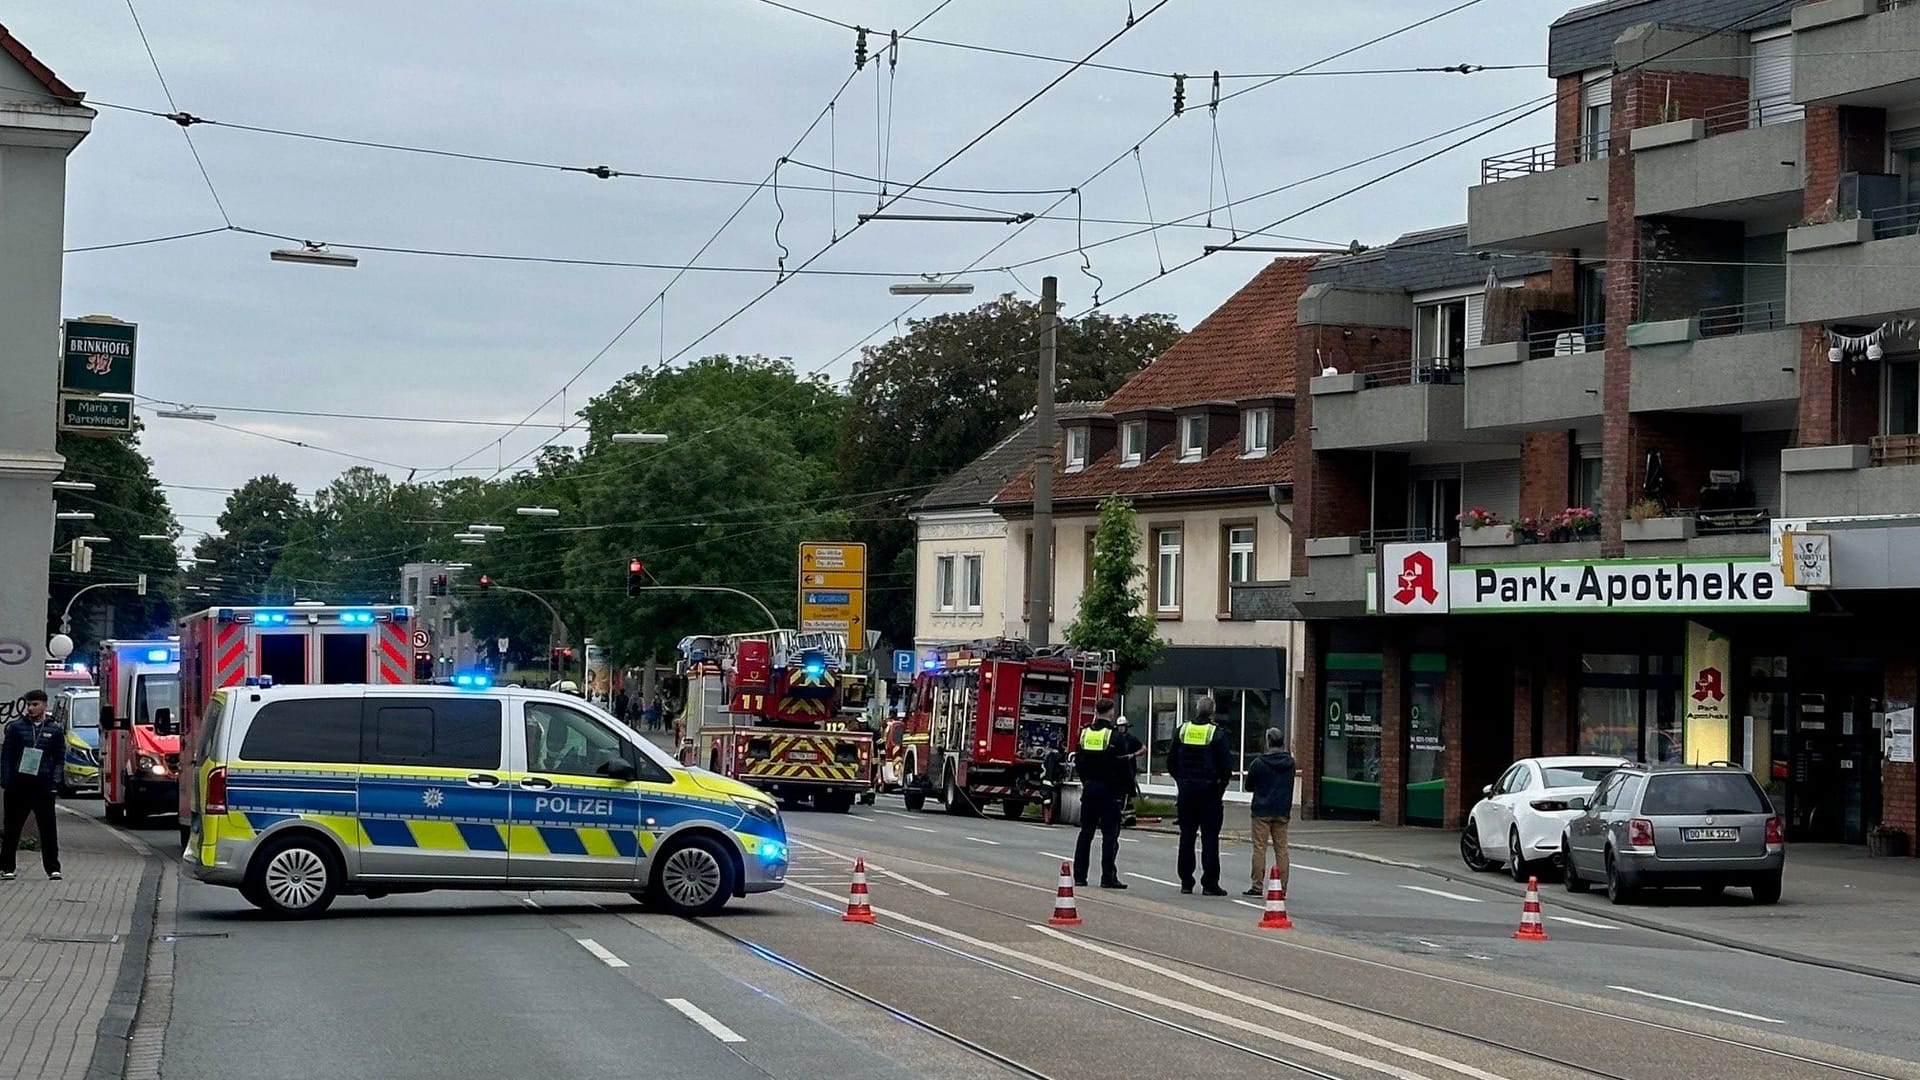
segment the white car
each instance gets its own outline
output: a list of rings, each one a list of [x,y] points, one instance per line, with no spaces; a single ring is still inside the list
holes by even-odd
[[[1469,869],[1478,872],[1505,866],[1515,881],[1524,882],[1542,864],[1559,855],[1565,823],[1579,814],[1567,806],[1570,798],[1591,794],[1601,779],[1613,770],[1632,764],[1621,758],[1598,756],[1558,756],[1523,759],[1510,766],[1495,783],[1482,789],[1484,797],[1472,807],[1460,843],[1462,857]]]

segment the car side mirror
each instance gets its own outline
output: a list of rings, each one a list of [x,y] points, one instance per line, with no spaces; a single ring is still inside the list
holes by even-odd
[[[1482,791],[1483,796],[1491,796],[1493,792],[1493,785],[1490,784],[1483,786]]]
[[[638,771],[633,763],[623,758],[616,758],[606,763],[602,768],[602,773],[612,779],[623,781],[634,781],[638,779]]]
[[[1587,798],[1583,796],[1575,796],[1568,800],[1567,807],[1571,810],[1584,812],[1590,807]]]

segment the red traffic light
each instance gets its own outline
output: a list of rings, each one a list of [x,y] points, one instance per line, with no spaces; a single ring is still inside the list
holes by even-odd
[[[642,560],[637,557],[630,559],[628,570],[630,574],[640,574],[644,572],[644,566]]]
[[[479,578],[478,584],[482,590],[490,588],[493,584],[489,575],[482,574]]]

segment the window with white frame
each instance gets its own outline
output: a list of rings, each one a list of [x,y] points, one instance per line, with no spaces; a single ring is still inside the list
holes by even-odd
[[[1415,351],[1416,372],[1439,368],[1456,369],[1460,365],[1466,346],[1467,300],[1461,297],[1422,304],[1416,308]]]
[[[1146,435],[1146,426],[1144,421],[1131,421],[1122,426],[1122,465],[1139,465],[1144,459]]]
[[[961,563],[964,604],[966,612],[977,613],[982,610],[982,577],[983,565],[982,556],[978,554],[970,554],[962,557]]]
[[[1178,528],[1155,529],[1155,604],[1157,612],[1178,614],[1182,605],[1182,530]]]
[[[1182,461],[1198,461],[1204,456],[1206,443],[1206,418],[1202,415],[1190,415],[1181,418],[1180,426],[1181,432],[1180,457]]]
[[[1580,130],[1576,156],[1583,161],[1606,157],[1609,150],[1612,103],[1611,99],[1613,71],[1609,68],[1599,68],[1582,73],[1580,91]]]
[[[1231,526],[1227,527],[1227,579],[1229,584],[1245,584],[1254,581],[1256,555],[1255,551],[1256,527],[1251,524]]]
[[[935,563],[935,595],[936,611],[952,613],[955,609],[956,587],[955,577],[956,565],[956,557],[952,555],[937,556]]]
[[[1067,427],[1065,433],[1066,469],[1070,472],[1083,470],[1088,462],[1089,450],[1089,429],[1082,426]]]
[[[1267,406],[1243,410],[1241,429],[1243,456],[1263,456],[1271,450],[1272,409]]]

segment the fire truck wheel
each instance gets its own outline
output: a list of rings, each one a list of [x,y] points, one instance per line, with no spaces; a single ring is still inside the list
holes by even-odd
[[[920,812],[924,807],[926,796],[924,792],[915,790],[903,793],[903,803],[906,810],[910,812]]]
[[[1001,807],[1002,816],[1008,820],[1018,820],[1024,815],[1027,804],[1025,800],[1017,799],[1007,799],[1002,802]]]
[[[976,808],[970,796],[965,790],[958,787],[953,773],[949,772],[946,777],[943,789],[943,802],[947,813],[958,816],[976,816]]]

